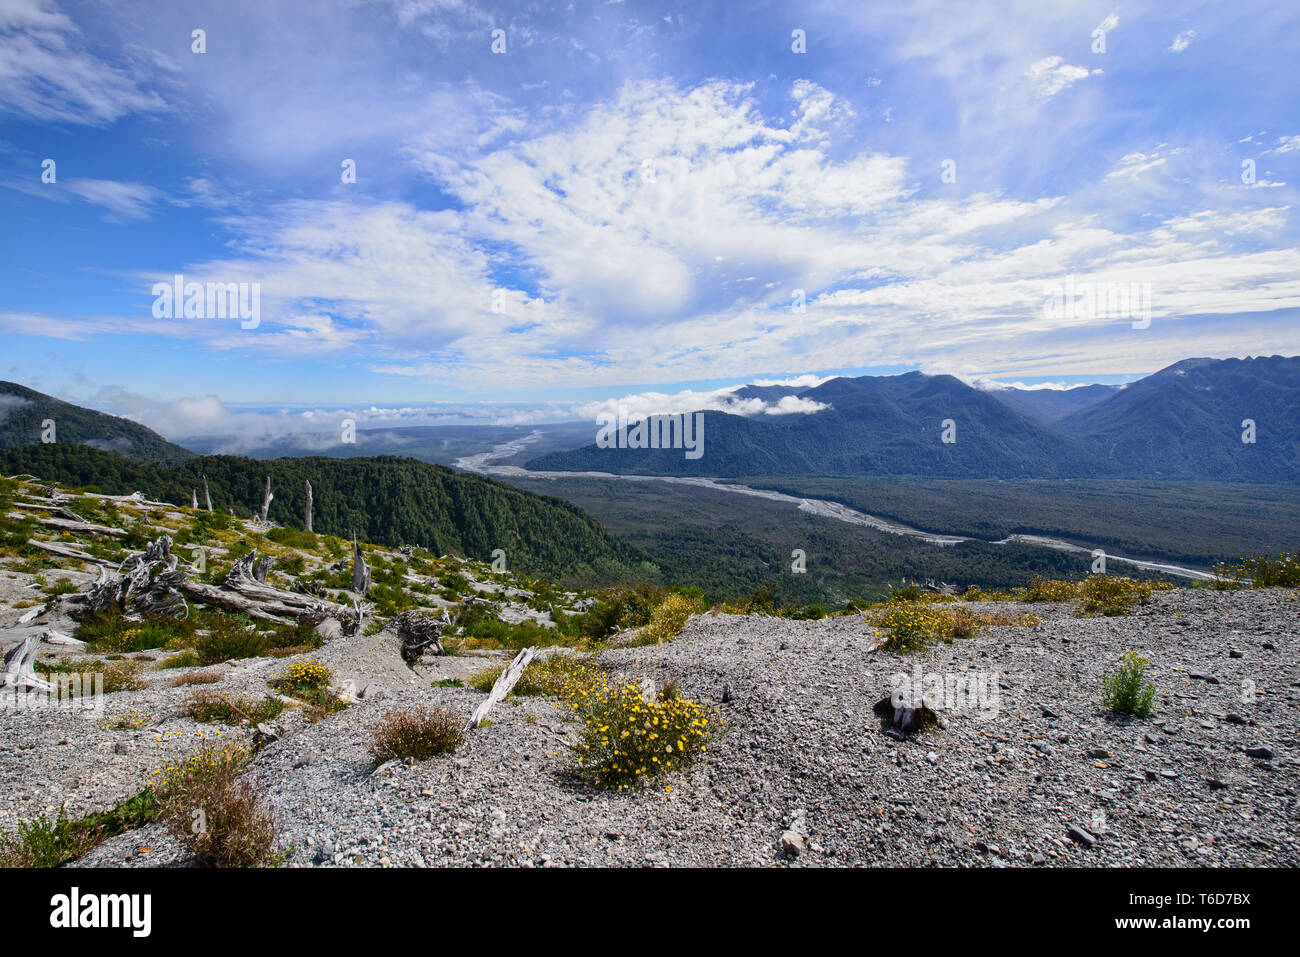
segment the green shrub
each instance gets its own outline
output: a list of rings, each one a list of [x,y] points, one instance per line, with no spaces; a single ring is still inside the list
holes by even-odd
[[[1150,662],[1133,651],[1127,651],[1117,672],[1113,675],[1108,675],[1104,678],[1102,704],[1117,712],[1145,718],[1152,713],[1155,690],[1154,682],[1144,680],[1145,670]]]
[[[0,834],[0,867],[37,868],[55,867],[80,857],[107,839],[150,822],[158,815],[158,807],[151,791],[147,789],[111,810],[93,813],[82,818],[68,819],[62,807],[53,822],[41,815],[30,822],[20,822],[13,833]]]
[[[224,627],[216,627],[207,633],[196,637],[194,649],[202,665],[213,665],[229,660],[263,657],[271,646],[270,639],[255,630],[236,624]]]
[[[1236,564],[1221,564],[1215,567],[1215,573],[1220,577],[1220,581],[1210,583],[1209,587],[1300,587],[1300,555],[1293,553],[1282,553],[1276,558],[1266,555],[1246,559]]]

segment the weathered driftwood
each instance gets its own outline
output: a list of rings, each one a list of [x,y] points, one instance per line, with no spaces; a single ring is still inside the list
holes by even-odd
[[[271,480],[269,474],[266,479],[264,496],[260,513],[260,520],[262,524],[267,524],[269,507],[273,497],[271,489]]]
[[[371,572],[366,562],[354,531],[353,562],[353,591],[363,596],[367,596],[371,585]]]
[[[39,520],[39,525],[77,534],[103,535],[120,538],[125,538],[128,534],[125,530],[87,522],[55,517],[51,517]]]
[[[273,560],[268,557],[259,558],[256,548],[237,561],[224,578],[221,589],[214,589],[209,586],[199,589],[194,588],[197,583],[187,583],[187,588],[196,596],[201,592],[210,596],[214,602],[228,608],[246,610],[256,603],[264,611],[274,616],[297,618],[309,613],[316,616],[316,620],[326,617],[335,617],[345,624],[345,633],[356,634],[346,629],[348,625],[360,622],[366,610],[355,604],[353,609],[306,594],[279,588],[266,583],[266,575]],[[225,596],[218,602],[217,595]],[[236,600],[243,598],[252,602]]]
[[[78,648],[84,648],[86,644],[85,642],[53,629],[42,632],[40,636],[42,641],[48,644]]]
[[[49,682],[38,677],[34,670],[34,662],[41,642],[34,636],[29,636],[15,646],[5,655],[3,663],[3,673],[0,673],[0,689],[13,688],[24,691],[35,690],[52,691],[54,686]]]
[[[202,474],[202,482],[206,509],[210,514],[213,510],[206,474]]]
[[[64,544],[55,542],[48,542],[35,539],[29,539],[27,544],[59,556],[96,564],[107,567],[111,567],[110,563],[95,557],[85,552]]]
[[[486,717],[492,707],[504,699],[522,676],[527,667],[539,653],[537,647],[530,647],[522,650],[503,671],[494,684],[487,698],[476,707],[464,730],[468,731],[479,726]]]
[[[402,612],[385,625],[383,631],[395,634],[400,640],[400,655],[408,666],[414,665],[425,654],[442,655],[446,653],[441,642],[441,631],[455,623],[444,608],[440,617],[433,617],[415,609],[410,609]]]
[[[936,584],[933,579],[928,579],[922,588],[927,591],[933,593],[953,596],[958,593],[956,586],[949,584],[945,582]]]
[[[85,602],[91,610],[100,611],[115,607],[122,611],[144,615],[164,615],[182,619],[188,617],[189,610],[179,586],[185,579],[185,572],[178,567],[178,558],[171,553],[171,537],[163,534],[143,551],[133,554],[123,561],[115,575],[110,576],[101,567],[101,579],[92,586]]]
[[[313,532],[312,517],[313,496],[311,482],[306,479],[306,494],[305,517],[304,529],[308,532]]]
[[[176,584],[179,591],[192,601],[210,605],[278,624],[283,624],[295,620],[303,609],[270,601],[254,601],[234,592],[186,578]]]
[[[84,522],[84,518],[66,506],[59,504],[39,501],[28,498],[22,498],[17,503],[23,508],[54,512],[58,516],[75,521]]]

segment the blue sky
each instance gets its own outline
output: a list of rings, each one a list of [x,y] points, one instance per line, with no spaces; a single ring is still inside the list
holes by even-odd
[[[661,408],[748,380],[914,369],[1029,384],[1127,380],[1191,355],[1294,354],[1300,334],[1300,268],[1296,207],[1300,167],[1300,14],[1293,5],[1254,3],[653,3],[491,4],[460,0],[167,3],[0,0],[0,283],[1,377],[141,419],[175,437],[229,426],[242,406],[420,408],[514,402],[513,418],[587,416],[598,401],[651,392]],[[258,284],[261,320],[155,317],[153,285],[179,272],[189,281]],[[1148,290],[1149,325],[1124,315],[1047,315],[1044,291],[1067,281]],[[341,181],[344,161],[355,162],[356,183]],[[54,160],[55,182],[42,182],[44,160]]]

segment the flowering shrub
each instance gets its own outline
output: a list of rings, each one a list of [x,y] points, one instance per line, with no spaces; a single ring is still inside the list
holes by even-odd
[[[304,692],[325,689],[330,683],[333,676],[329,668],[316,662],[303,661],[291,663],[283,674],[271,682],[272,686],[283,693],[293,696],[300,695]]]
[[[684,767],[707,749],[707,743],[717,724],[717,715],[710,707],[675,694],[665,694],[646,702],[639,684],[626,680],[600,681],[589,689],[579,689],[574,703],[585,722],[580,740],[575,746],[577,770],[603,785],[623,789],[644,780],[653,780]]]
[[[677,593],[670,593],[651,613],[649,622],[641,632],[637,642],[641,644],[661,643],[677,636],[691,616],[705,611],[705,605],[700,599]]]
[[[277,863],[274,822],[271,814],[258,800],[248,783],[237,777],[252,759],[247,749],[234,746],[218,747],[213,744],[197,749],[181,761],[154,773],[158,779],[150,784],[161,811],[160,817],[172,833],[182,840],[202,863],[211,866],[238,867],[269,866]]]
[[[1214,570],[1219,579],[1209,583],[1207,587],[1222,589],[1248,587],[1291,587],[1300,586],[1300,555],[1293,553],[1280,553],[1276,559],[1266,555],[1246,559],[1236,564],[1218,564]]]
[[[1080,596],[1081,583],[1068,581],[1047,579],[1041,576],[1035,575],[1027,589],[1017,589],[1020,601],[1029,602],[1060,602],[1074,600]]]
[[[891,604],[868,613],[868,621],[877,629],[886,632],[883,648],[902,652],[916,649],[935,641],[951,641],[951,615],[944,609],[932,607],[925,603],[910,603],[901,602]]]
[[[952,610],[923,601],[914,603],[901,602],[885,604],[866,613],[867,621],[877,630],[886,633],[882,648],[899,652],[915,651],[935,641],[951,642],[955,638],[971,637],[982,627],[994,625],[1029,626],[1041,623],[1033,614],[1019,615],[997,612],[981,615],[959,606]]]
[[[1092,575],[1081,583],[1079,588],[1080,610],[1086,615],[1114,616],[1128,613],[1137,604],[1145,604],[1153,590],[1174,587],[1166,582],[1144,582],[1122,577],[1106,575]]]

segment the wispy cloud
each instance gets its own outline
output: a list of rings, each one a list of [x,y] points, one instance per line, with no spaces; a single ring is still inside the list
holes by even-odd
[[[6,0],[0,7],[0,112],[17,113],[37,120],[79,124],[106,124],[130,113],[155,113],[167,109],[163,96],[142,86],[140,78],[127,69],[106,62],[90,50],[85,35],[49,0]]]

